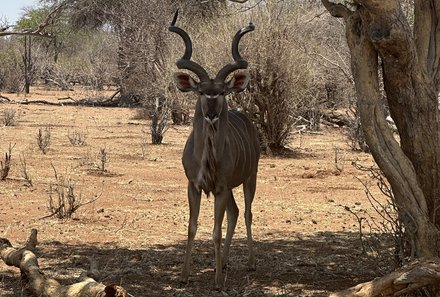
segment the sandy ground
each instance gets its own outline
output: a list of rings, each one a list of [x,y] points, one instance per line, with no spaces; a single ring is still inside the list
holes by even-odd
[[[343,208],[347,206],[361,216],[375,215],[366,197],[364,187],[358,179],[371,185],[371,190],[379,200],[383,200],[368,175],[355,169],[350,163],[355,160],[364,165],[373,165],[371,155],[350,151],[342,128],[323,127],[322,133],[294,135],[290,145],[295,153],[293,157],[286,158],[265,156],[260,160],[257,192],[253,206],[254,220],[253,227],[257,258],[257,270],[249,273],[246,268],[247,252],[244,218],[240,215],[232,245],[229,268],[227,272],[224,292],[214,292],[214,254],[211,238],[213,223],[213,197],[202,199],[200,222],[193,255],[192,274],[189,285],[181,286],[178,280],[184,253],[188,216],[186,181],[180,161],[183,147],[191,127],[185,126],[170,127],[165,136],[163,145],[150,145],[148,122],[132,119],[135,113],[133,109],[0,104],[0,111],[10,109],[17,110],[15,126],[0,127],[0,150],[2,161],[9,144],[13,144],[11,172],[5,181],[0,181],[0,236],[8,238],[16,246],[23,245],[33,227],[39,230],[38,258],[43,271],[67,284],[74,282],[81,272],[88,269],[88,257],[93,257],[105,273],[104,283],[116,283],[122,285],[134,296],[325,296],[331,291],[338,290],[381,275],[389,264],[383,259],[388,247],[373,245],[364,229],[367,253],[362,253],[358,222],[354,215]],[[54,217],[44,218],[50,214],[48,208],[51,189],[56,183],[53,167],[59,176],[72,180],[76,197],[84,203],[99,196],[95,202],[80,207],[70,220],[61,220]],[[6,266],[2,261],[0,265],[0,297],[22,296],[19,269]],[[51,141],[47,153],[43,154],[37,145],[38,129],[51,128]],[[68,139],[75,132],[86,136],[85,146],[73,146]],[[97,168],[99,153],[104,149],[107,154],[106,171],[102,172]],[[24,178],[20,157],[26,160],[28,173],[34,186],[28,186]],[[28,100],[60,97],[59,93],[44,94],[36,92]],[[334,155],[337,148],[344,165],[342,171],[336,169]],[[234,193],[239,207],[243,211],[242,188],[237,188]]]

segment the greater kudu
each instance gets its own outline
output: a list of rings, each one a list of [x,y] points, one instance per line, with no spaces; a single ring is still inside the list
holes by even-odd
[[[232,92],[240,92],[245,89],[249,81],[249,72],[235,73],[230,80],[226,80],[229,74],[239,69],[246,69],[248,64],[240,55],[238,48],[239,42],[243,35],[255,29],[253,23],[238,31],[235,36],[232,43],[232,53],[235,63],[224,66],[218,73],[214,79],[210,78],[207,72],[202,66],[191,60],[192,50],[192,43],[188,34],[182,29],[174,25],[177,19],[177,11],[169,29],[182,37],[186,47],[184,55],[176,62],[177,68],[190,70],[197,75],[199,81],[194,80],[190,75],[182,72],[175,73],[174,78],[179,90],[184,92],[193,91],[199,95],[195,108],[193,123],[193,130],[186,143],[183,154],[182,161],[188,181],[188,195],[190,214],[187,245],[183,268],[181,275],[181,281],[187,284],[189,275],[191,252],[197,229],[201,195],[202,189],[208,196],[211,192],[215,197],[213,240],[215,248],[215,287],[220,290],[223,286],[223,278],[222,269],[227,263],[230,245],[237,221],[239,211],[233,196],[232,189],[243,184],[245,203],[245,220],[249,253],[248,268],[255,271],[255,257],[253,247],[251,228],[252,220],[251,206],[255,193],[260,148],[256,129],[246,116],[236,110],[228,110],[228,104],[224,96]],[[222,258],[221,248],[222,232],[222,222],[226,210],[228,223]]]

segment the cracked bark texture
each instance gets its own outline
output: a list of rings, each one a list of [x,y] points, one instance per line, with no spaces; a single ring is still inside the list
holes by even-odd
[[[440,253],[440,168],[439,105],[437,97],[439,88],[440,25],[438,21],[440,14],[440,0],[415,0],[415,8],[414,29],[412,29],[401,9],[399,1],[393,0],[356,0],[357,8],[353,11],[341,5],[325,0],[321,1],[333,16],[343,18],[346,25],[346,36],[351,54],[351,65],[359,104],[361,121],[369,147],[376,162],[389,180],[395,196],[400,215],[404,218],[409,232],[410,240],[415,244],[414,257],[438,257]],[[390,111],[400,134],[400,145],[394,138],[385,121],[382,98],[379,89],[379,67],[382,67],[384,88]]]
[[[360,117],[366,139],[375,160],[387,178],[393,190],[399,213],[404,220],[409,238],[413,245],[413,257],[434,259],[416,265],[414,277],[411,283],[403,284],[400,280],[402,271],[406,273],[406,269],[392,273],[386,276],[331,295],[335,296],[397,296],[417,289],[423,286],[439,283],[438,272],[429,268],[438,267],[440,251],[440,117],[438,95],[440,87],[440,0],[414,0],[414,11],[413,30],[409,24],[397,0],[357,0],[347,1],[357,5],[354,11],[350,5],[347,9],[344,1],[321,0],[332,16],[343,18],[346,25],[346,36],[351,55],[351,66],[356,89]],[[385,121],[382,98],[379,88],[380,82],[380,69],[383,74],[383,82],[390,113],[396,124],[400,137],[400,144],[396,141]]]

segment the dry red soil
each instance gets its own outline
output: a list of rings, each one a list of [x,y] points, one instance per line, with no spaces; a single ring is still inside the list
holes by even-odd
[[[323,127],[321,134],[295,134],[290,145],[294,152],[293,156],[287,158],[263,156],[260,162],[256,197],[253,204],[253,227],[257,259],[257,270],[249,273],[246,268],[247,257],[246,230],[241,212],[232,244],[224,292],[214,292],[214,258],[211,238],[213,223],[213,197],[202,199],[200,222],[193,255],[192,273],[189,285],[181,286],[178,279],[186,241],[188,214],[186,191],[186,181],[181,164],[181,155],[186,138],[191,130],[190,126],[173,126],[166,132],[163,145],[143,145],[150,140],[148,122],[133,119],[135,111],[131,109],[4,104],[0,104],[0,110],[11,109],[17,110],[17,122],[15,126],[0,127],[0,150],[2,161],[10,143],[15,145],[12,152],[12,169],[7,179],[0,182],[0,237],[8,238],[17,248],[24,244],[32,228],[39,229],[37,253],[42,271],[68,285],[74,282],[81,272],[88,269],[88,257],[93,257],[99,264],[106,277],[100,281],[107,284],[116,283],[123,286],[134,296],[327,296],[330,291],[339,290],[370,279],[383,273],[378,258],[370,253],[362,253],[357,221],[354,215],[345,210],[344,205],[361,214],[365,211],[375,215],[366,198],[364,187],[357,178],[372,185],[371,189],[378,199],[382,199],[369,176],[350,165],[353,160],[368,166],[373,165],[371,155],[350,151],[342,128]],[[99,195],[98,201],[79,208],[70,220],[61,220],[54,217],[44,218],[49,215],[48,207],[51,185],[56,183],[52,164],[59,175],[73,179],[75,194],[85,202]],[[0,262],[0,297],[22,296],[19,270]],[[51,126],[51,142],[47,154],[40,152],[36,140],[39,128]],[[105,149],[108,155],[107,172],[101,173],[94,164],[101,149]],[[67,136],[74,131],[86,134],[86,146],[73,146]],[[25,185],[19,155],[25,158],[33,186]],[[28,100],[54,98],[62,94],[35,92]],[[345,163],[342,171],[336,170],[334,153],[337,148]],[[239,209],[243,210],[242,188],[236,188],[235,195]]]

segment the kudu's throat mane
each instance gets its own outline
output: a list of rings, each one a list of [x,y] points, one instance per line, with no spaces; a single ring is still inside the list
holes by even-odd
[[[215,193],[218,176],[219,159],[224,149],[225,143],[225,131],[221,127],[227,127],[227,123],[228,119],[227,114],[227,106],[226,106],[222,116],[220,117],[220,121],[212,124],[205,122],[197,127],[202,130],[200,134],[200,141],[203,141],[202,150],[201,166],[197,176],[197,181],[199,188],[205,192],[209,196],[209,192]],[[199,116],[203,119],[200,119],[204,121],[203,117]]]

